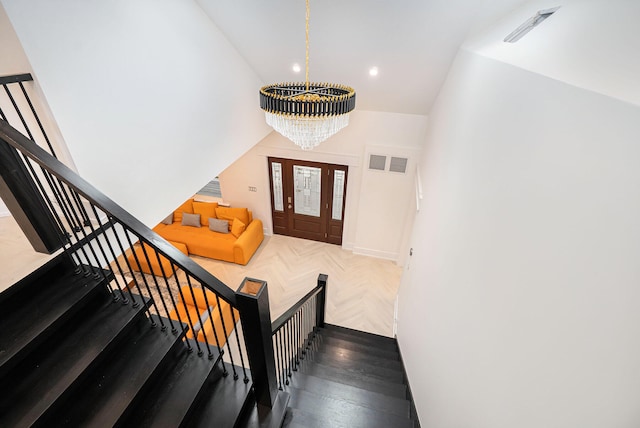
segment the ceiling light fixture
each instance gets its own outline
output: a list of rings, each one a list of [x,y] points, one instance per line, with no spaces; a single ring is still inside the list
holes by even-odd
[[[522,24],[507,36],[504,38],[504,42],[514,43],[521,39],[525,35],[557,11],[560,7],[560,6],[552,8],[541,10]]]
[[[377,76],[379,71],[377,67],[372,67],[371,69],[370,67],[369,74],[371,76]]]
[[[282,83],[264,86],[260,90],[260,106],[265,112],[266,122],[278,132],[305,150],[309,150],[315,147],[348,125],[350,112],[355,108],[355,91],[351,87],[339,84],[325,83],[309,83],[309,19],[310,13],[309,0],[306,0],[306,34],[305,83]]]

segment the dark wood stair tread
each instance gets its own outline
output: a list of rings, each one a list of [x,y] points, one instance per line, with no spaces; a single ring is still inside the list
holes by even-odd
[[[347,370],[343,370],[339,368],[317,363],[318,362],[303,360],[298,368],[299,372],[328,380],[387,395],[400,398],[405,398],[406,394],[406,385],[400,383],[390,382],[386,382],[379,379],[369,377],[355,374]]]
[[[252,382],[244,383],[243,378],[242,368],[236,367],[239,377],[236,381],[233,378],[231,364],[223,363],[227,368],[229,375],[213,381],[209,381],[211,388],[208,392],[209,398],[199,406],[193,417],[189,420],[186,426],[193,427],[211,427],[230,428],[236,426],[241,413],[243,409],[247,409],[249,405],[248,400],[249,396],[250,398]],[[251,377],[249,372],[247,372],[249,378]]]
[[[345,348],[339,345],[329,344],[324,344],[312,352],[317,353],[322,353],[338,360],[343,360],[347,359],[358,362],[361,361],[371,365],[398,370],[402,372],[404,369],[401,361],[393,358],[385,358],[384,356],[380,356],[377,352],[363,352],[362,350],[358,350]]]
[[[332,324],[326,324],[322,329],[329,332],[334,332],[347,335],[351,337],[355,337],[370,341],[376,344],[387,344],[396,345],[396,339],[389,337],[376,334],[348,328]]]
[[[392,352],[398,352],[397,344],[394,339],[360,332],[367,335],[357,334],[353,334],[347,329],[338,329],[329,327],[327,328],[321,328],[318,334],[324,337],[332,337],[338,339],[347,340],[352,343],[373,347],[373,348]]]
[[[93,372],[92,378],[83,386],[81,394],[65,406],[59,415],[54,415],[51,421],[63,426],[80,426],[99,427],[114,426],[120,419],[129,416],[125,413],[134,407],[146,385],[150,384],[153,375],[170,356],[172,352],[179,352],[179,347],[184,346],[180,334],[173,334],[169,329],[162,331],[159,326],[153,327],[147,320],[143,319],[130,330],[107,362]]]
[[[400,356],[398,352],[392,350],[380,349],[370,345],[352,342],[347,338],[339,338],[328,336],[323,336],[320,332],[315,340],[316,342],[312,345],[312,349],[322,349],[322,347],[326,345],[331,346],[336,346],[345,349],[355,350],[361,353],[370,354],[374,354],[378,357],[400,361]]]
[[[365,360],[359,359],[354,359],[348,356],[343,358],[330,353],[320,352],[309,352],[306,357],[320,364],[338,368],[349,373],[353,376],[361,376],[364,378],[378,379],[382,381],[402,384],[404,381],[404,374],[402,370],[394,367],[387,367],[377,364],[371,364]]]
[[[197,349],[193,340],[189,339],[192,347],[191,353],[186,346],[176,354],[174,363],[167,367],[166,373],[159,375],[157,380],[143,400],[137,405],[135,410],[126,422],[125,426],[146,427],[165,427],[170,428],[180,426],[189,416],[201,395],[206,395],[206,385],[222,376],[222,371],[219,366],[219,354],[217,350],[212,350],[213,358],[210,359],[206,351],[202,356],[197,355]]]
[[[3,393],[0,400],[0,426],[23,426],[32,424],[54,405],[59,396],[70,393],[70,388],[81,376],[86,375],[91,367],[95,365],[98,358],[116,343],[123,328],[141,315],[141,311],[106,298],[103,304],[93,311],[67,335],[62,335],[60,340],[53,346],[47,342],[40,352],[25,359],[4,381],[14,386]]]
[[[391,413],[401,417],[409,417],[409,403],[406,399],[394,397],[333,381],[301,373],[295,373],[290,379],[290,387],[298,389],[303,389],[319,395],[332,397],[341,400],[380,411]],[[285,391],[289,388],[285,386]]]
[[[284,422],[281,428],[325,428],[329,427],[336,428],[349,428],[349,424],[340,424],[335,421],[327,420],[326,415],[320,415],[293,408],[289,408],[286,413]]]
[[[399,428],[413,428],[413,423],[409,418],[365,407],[336,398],[317,394],[303,389],[290,388],[291,398],[288,406],[291,408],[299,409],[317,416],[324,417],[328,422],[326,426],[347,426],[351,428],[386,428],[390,427]]]
[[[30,299],[26,300],[17,297],[7,299],[3,305],[3,327],[0,331],[0,377],[8,372],[29,352],[45,340],[70,318],[84,308],[85,303],[102,291],[107,295],[101,284],[101,279],[96,279],[91,276],[75,275],[72,271],[68,270],[53,280],[47,277],[39,279],[48,283],[40,287],[38,293],[32,293]],[[5,307],[11,306],[10,310]]]

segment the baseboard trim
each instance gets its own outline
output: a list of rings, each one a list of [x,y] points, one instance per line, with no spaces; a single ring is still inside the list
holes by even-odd
[[[383,259],[394,261],[398,260],[398,252],[392,252],[384,251],[369,249],[361,247],[356,247],[354,246],[352,250],[354,254],[363,255]]]
[[[398,351],[402,365],[403,374],[403,378],[405,383],[407,387],[406,397],[410,404],[410,413],[409,417],[414,423],[414,428],[421,428],[413,397],[411,388],[409,380],[407,376],[404,360],[402,356],[402,352],[400,347],[397,341],[397,335],[395,339],[398,346]]]

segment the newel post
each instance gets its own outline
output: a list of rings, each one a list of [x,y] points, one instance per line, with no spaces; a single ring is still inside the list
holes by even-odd
[[[319,328],[324,327],[325,315],[325,311],[327,296],[327,287],[328,275],[324,274],[319,274],[317,282],[317,286],[322,287],[322,291],[317,295],[316,302],[316,326]]]
[[[250,365],[256,399],[258,404],[272,408],[278,392],[272,335],[268,292],[266,281],[249,278],[245,278],[236,293],[236,301],[240,314],[247,353]]]

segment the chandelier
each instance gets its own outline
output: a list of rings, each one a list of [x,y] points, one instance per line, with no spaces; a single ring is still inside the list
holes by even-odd
[[[312,149],[348,125],[349,121],[349,114],[355,107],[355,90],[345,85],[326,83],[309,83],[309,0],[306,0],[306,30],[305,83],[281,83],[264,86],[260,90],[260,107],[265,111],[266,121],[269,126],[305,150]]]

